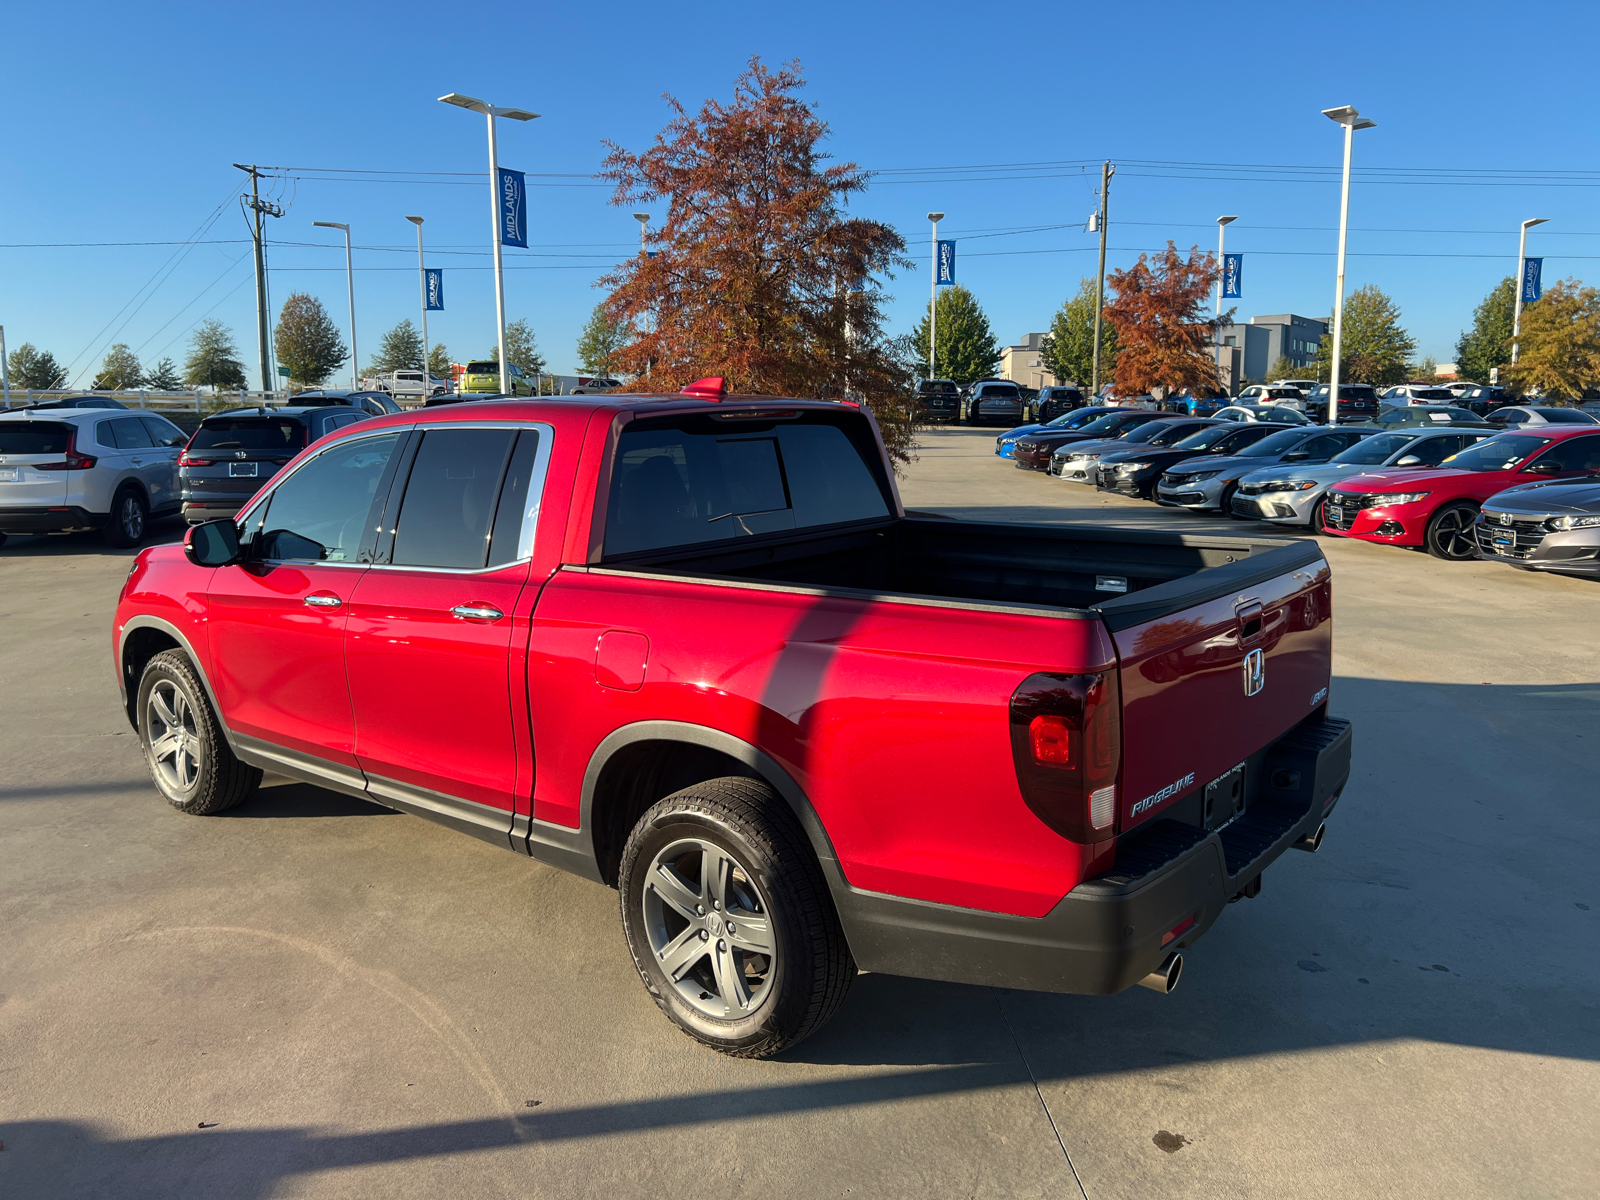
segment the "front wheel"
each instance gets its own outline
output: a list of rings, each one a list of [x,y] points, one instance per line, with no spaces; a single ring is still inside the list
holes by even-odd
[[[1474,528],[1478,513],[1477,507],[1469,501],[1458,501],[1441,507],[1428,522],[1424,542],[1427,552],[1434,557],[1448,561],[1466,561],[1478,558]]]
[[[1245,519],[1236,517],[1232,508],[1232,501],[1237,491],[1237,486],[1230,484],[1224,488],[1220,498],[1220,510],[1221,514],[1234,519]]]
[[[1327,498],[1325,494],[1314,506],[1309,523],[1309,527],[1314,533],[1321,534],[1325,532],[1327,521]]]
[[[262,770],[248,766],[234,756],[190,660],[182,650],[169,650],[153,657],[142,672],[137,697],[138,731],[142,750],[156,787],[175,809],[194,815],[210,815],[236,806],[255,792],[263,776]]]
[[[736,1057],[765,1058],[788,1048],[826,1023],[843,1001],[857,971],[819,867],[801,828],[782,799],[762,781],[729,776],[692,786],[656,802],[633,829],[622,856],[619,887],[623,931],[642,981],[660,1009],[691,1037],[712,1048]]]

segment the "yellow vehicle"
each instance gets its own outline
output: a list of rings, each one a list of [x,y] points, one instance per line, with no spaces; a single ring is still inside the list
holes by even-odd
[[[501,394],[499,363],[492,361],[475,361],[468,363],[460,385],[460,391],[469,394]],[[512,362],[509,366],[509,387],[506,394],[517,396],[534,396],[536,391],[533,379]]]

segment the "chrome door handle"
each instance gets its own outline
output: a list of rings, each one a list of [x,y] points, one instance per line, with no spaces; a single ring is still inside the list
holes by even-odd
[[[304,597],[304,604],[310,607],[332,609],[342,606],[342,601],[339,597],[325,594],[313,594]]]
[[[501,610],[491,605],[483,604],[464,604],[456,606],[450,610],[452,615],[459,619],[485,621],[496,621],[503,618],[504,614]]]

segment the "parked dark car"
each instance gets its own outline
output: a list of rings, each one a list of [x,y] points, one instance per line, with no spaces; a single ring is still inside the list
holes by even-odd
[[[1097,463],[1104,455],[1138,447],[1156,449],[1168,447],[1219,422],[1203,418],[1176,417],[1168,415],[1163,419],[1145,423],[1120,436],[1066,444],[1059,448],[1052,456],[1048,469],[1050,475],[1072,482],[1097,483]]]
[[[1336,413],[1330,419],[1329,408],[1329,384],[1321,384],[1305,402],[1305,414],[1320,423],[1329,424],[1360,423],[1370,421],[1379,413],[1379,403],[1373,386],[1362,384],[1340,384]]]
[[[1076,429],[1047,429],[1020,439],[1014,445],[1013,458],[1018,468],[1034,470],[1047,470],[1053,454],[1062,446],[1072,442],[1117,437],[1151,421],[1171,418],[1166,414],[1141,410],[1114,410]]]
[[[303,448],[327,434],[367,418],[368,414],[350,406],[241,409],[206,418],[190,439],[178,461],[183,516],[192,524],[234,515],[270,479]]]
[[[28,410],[64,409],[75,408],[106,409],[127,409],[126,405],[111,397],[94,395],[77,397],[69,397],[35,403],[24,406]]]
[[[295,394],[293,398],[296,407],[316,407],[345,406],[359,409],[371,416],[387,415],[401,412],[402,408],[388,392],[375,391],[315,390]]]
[[[1081,408],[1060,415],[1048,422],[1022,425],[1007,431],[996,438],[996,455],[1003,458],[1014,458],[1015,443],[1022,438],[1037,432],[1052,430],[1076,430],[1106,414],[1117,410],[1097,406]]]
[[[1237,423],[1212,421],[1207,427],[1166,448],[1133,448],[1103,455],[1099,460],[1096,486],[1101,489],[1152,500],[1157,480],[1169,466],[1204,455],[1231,456],[1267,437],[1288,427],[1265,423]]]
[[[1475,529],[1479,557],[1504,562],[1520,569],[1570,574],[1600,579],[1600,452],[1585,461],[1593,473],[1588,479],[1542,482],[1515,487],[1491,496],[1482,506]]]
[[[919,382],[916,395],[917,406],[916,420],[926,423],[955,423],[960,419],[962,402],[959,387],[950,379],[925,379]]]
[[[1449,425],[1461,425],[1474,428],[1492,429],[1503,428],[1492,423],[1470,410],[1456,405],[1417,405],[1384,407],[1371,423],[1382,429],[1428,428]]]
[[[1300,465],[1324,462],[1369,434],[1370,430],[1330,430],[1315,426],[1284,429],[1226,458],[1205,457],[1176,463],[1160,476],[1155,492],[1156,502],[1169,506],[1215,511],[1232,516],[1231,502],[1243,476],[1279,463]]]
[[[1041,389],[1033,407],[1033,419],[1041,423],[1047,423],[1066,413],[1081,409],[1088,405],[1087,397],[1082,390],[1075,386],[1053,385]]]
[[[1483,417],[1496,408],[1515,403],[1515,398],[1505,388],[1478,384],[1469,382],[1450,384],[1447,389],[1455,397],[1451,403],[1468,409]]]
[[[1004,423],[1008,428],[1021,423],[1024,417],[1024,402],[1017,384],[1007,381],[981,381],[973,384],[963,409],[962,420],[969,424]]]

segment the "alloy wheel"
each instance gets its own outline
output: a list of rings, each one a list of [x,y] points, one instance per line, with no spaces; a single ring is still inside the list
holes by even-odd
[[[123,497],[118,516],[124,534],[132,542],[137,542],[143,537],[145,518],[142,506],[135,495],[128,493]]]
[[[1467,508],[1453,508],[1441,514],[1437,519],[1434,537],[1444,556],[1453,559],[1469,559],[1476,556],[1476,546],[1474,530],[1475,520]]]
[[[166,787],[180,793],[192,790],[200,777],[203,755],[194,707],[183,691],[173,681],[162,679],[151,689],[147,705],[149,750],[152,763]]]
[[[667,980],[687,1003],[709,1017],[732,1020],[751,1016],[767,999],[776,974],[777,950],[769,907],[747,868],[722,847],[702,838],[679,839],[660,849],[651,862],[641,898],[642,913],[651,951]]]

